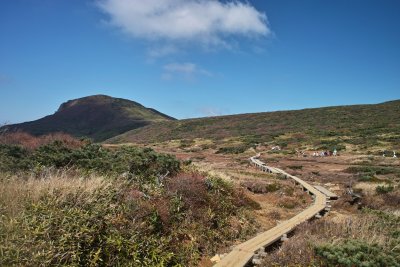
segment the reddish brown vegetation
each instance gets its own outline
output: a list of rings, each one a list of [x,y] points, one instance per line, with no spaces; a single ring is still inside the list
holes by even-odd
[[[200,223],[205,225],[209,224],[209,227],[216,227],[209,221],[211,219],[218,220],[217,217],[223,217],[225,213],[231,215],[235,214],[238,208],[245,207],[256,209],[260,208],[258,204],[246,196],[241,188],[236,189],[224,186],[213,188],[205,176],[196,172],[191,172],[187,173],[180,173],[176,176],[165,180],[165,188],[168,195],[153,199],[153,203],[164,227],[168,228],[179,220],[182,224],[184,219],[179,216],[189,212],[196,223]],[[209,219],[207,215],[211,210],[213,214]],[[221,205],[222,200],[227,206]]]
[[[77,148],[83,145],[83,141],[78,140],[70,135],[63,133],[54,133],[37,137],[23,132],[16,132],[12,133],[8,133],[0,134],[0,144],[11,145],[18,145],[30,150],[33,150],[41,146],[49,144],[55,141],[60,141],[67,145],[68,147],[73,148]]]
[[[183,198],[185,204],[195,210],[201,207],[204,207],[204,203],[207,198],[207,187],[205,181],[205,177],[197,173],[180,173],[177,177],[168,180],[166,184],[168,191],[175,193]]]

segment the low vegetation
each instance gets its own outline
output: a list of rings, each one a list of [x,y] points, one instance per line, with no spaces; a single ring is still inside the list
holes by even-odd
[[[352,173],[357,180],[361,182],[373,182],[377,183],[384,182],[391,183],[399,179],[400,175],[400,168],[395,166],[372,166],[368,165],[353,166],[349,167],[345,170],[348,173]]]
[[[386,186],[384,185],[380,185],[376,187],[376,193],[381,194],[386,194],[393,191],[394,190],[394,186],[390,185]]]
[[[272,144],[277,145],[286,150],[290,150],[303,146],[319,150],[338,151],[352,149],[363,151],[382,156],[383,150],[399,150],[400,130],[400,101],[392,101],[375,105],[365,105],[330,107],[314,109],[236,115],[162,122],[154,124],[122,134],[107,141],[113,143],[124,143],[128,142],[141,143],[163,142],[173,139],[179,139],[192,140],[198,138],[203,138],[218,141],[229,139],[239,141],[242,145],[231,147],[222,148],[219,153],[240,153],[257,144]]]
[[[3,141],[0,148],[0,266],[52,266],[57,265],[80,266],[196,266],[202,257],[212,255],[218,248],[231,245],[234,240],[244,239],[256,232],[256,224],[249,215],[256,204],[246,197],[240,189],[218,177],[196,171],[190,165],[184,166],[172,156],[157,153],[151,149],[130,147],[107,149],[99,145],[84,141],[78,141],[71,144],[58,138],[49,138],[47,142],[32,146],[24,146],[13,141]]]
[[[156,175],[169,174],[174,175],[180,170],[180,164],[174,157],[164,154],[155,153],[152,149],[141,149],[133,147],[121,147],[117,149],[107,149],[98,144],[93,144],[89,142],[65,142],[63,139],[49,140],[50,141],[32,149],[21,145],[9,144],[0,144],[0,171],[6,173],[32,172],[39,175],[44,170],[51,168],[59,169],[62,168],[72,168],[87,173],[98,173],[102,175],[114,176],[123,174],[132,179],[140,179],[140,175],[154,180]]]
[[[389,213],[369,209],[365,209],[350,217],[333,220],[323,219],[303,224],[296,230],[296,234],[290,239],[290,242],[284,242],[280,249],[268,254],[264,261],[265,266],[342,266],[346,267],[359,266],[379,266],[383,267],[390,266],[400,266],[400,249],[398,245],[400,242],[400,217]]]
[[[236,146],[222,147],[218,149],[216,153],[219,154],[240,154],[246,151],[249,147],[248,147],[245,145],[238,145]]]
[[[276,182],[271,182],[260,180],[252,180],[248,179],[248,180],[241,182],[241,186],[254,193],[258,194],[262,194],[269,193],[277,191],[281,188],[280,184]]]

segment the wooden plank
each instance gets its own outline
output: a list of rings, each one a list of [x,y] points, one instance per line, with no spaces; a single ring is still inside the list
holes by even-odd
[[[318,185],[314,186],[314,187],[325,195],[330,199],[338,199],[338,196],[334,193],[323,187],[319,185]]]
[[[297,177],[289,174],[280,169],[267,166],[262,162],[254,157],[249,160],[257,166],[265,168],[274,173],[280,173],[294,180],[301,185],[314,196],[314,201],[312,205],[292,218],[279,224],[273,228],[260,234],[253,238],[237,246],[219,262],[214,267],[243,267],[249,262],[250,262],[256,252],[261,248],[268,246],[281,239],[281,237],[290,232],[299,224],[314,217],[326,208],[327,197],[320,191],[311,185]]]

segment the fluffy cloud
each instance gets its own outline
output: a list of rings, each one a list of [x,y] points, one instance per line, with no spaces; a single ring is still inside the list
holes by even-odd
[[[180,41],[189,42],[200,42],[207,45],[217,45],[227,43],[223,40],[230,36],[266,36],[270,34],[270,30],[267,23],[267,18],[265,14],[257,10],[250,4],[237,1],[222,2],[214,0],[98,0],[97,4],[103,12],[109,16],[108,22],[112,25],[121,29],[125,32],[134,37],[150,40],[166,40],[172,42]]]
[[[200,75],[211,76],[213,75],[209,72],[201,68],[195,64],[193,63],[187,62],[185,63],[172,63],[168,64],[163,67],[164,72],[162,76],[163,80],[170,80],[174,78],[175,77],[182,77],[187,80],[192,80],[196,76]]]

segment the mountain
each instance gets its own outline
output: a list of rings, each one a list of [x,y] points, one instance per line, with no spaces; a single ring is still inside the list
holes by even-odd
[[[256,143],[276,141],[296,143],[296,140],[314,144],[324,140],[330,140],[339,144],[340,140],[351,139],[353,143],[366,144],[379,142],[400,145],[400,100],[378,104],[328,107],[288,111],[281,111],[213,117],[161,122],[127,132],[106,141],[112,143],[134,142],[138,143],[161,142],[173,139],[188,139],[201,138],[217,140],[222,140],[226,138],[238,138],[243,141]]]
[[[64,132],[77,137],[89,137],[96,141],[101,141],[130,130],[146,126],[155,122],[171,121],[175,119],[153,109],[147,108],[136,102],[124,99],[111,97],[104,95],[95,95],[68,101],[62,104],[54,114],[34,121],[17,124],[9,125],[0,128],[1,132],[8,131],[21,131],[36,135],[41,135],[56,132]]]

